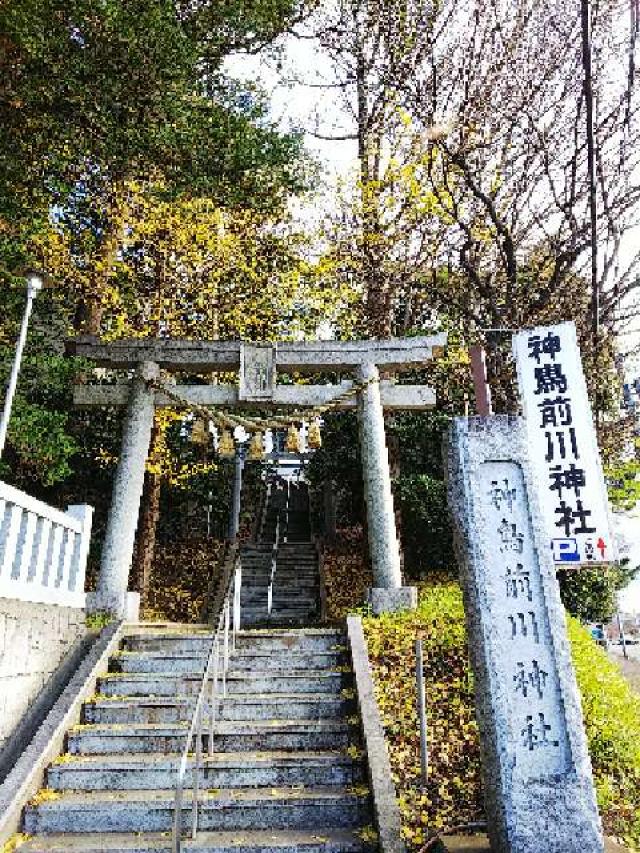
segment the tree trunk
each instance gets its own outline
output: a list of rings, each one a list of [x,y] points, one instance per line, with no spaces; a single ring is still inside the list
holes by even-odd
[[[149,591],[155,551],[156,534],[160,511],[161,477],[157,474],[147,473],[141,509],[138,536],[137,558],[138,566],[138,583],[142,608],[149,605]]]

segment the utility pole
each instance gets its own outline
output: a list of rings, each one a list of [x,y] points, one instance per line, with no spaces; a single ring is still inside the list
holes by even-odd
[[[594,356],[594,373],[597,383],[600,327],[600,292],[598,278],[597,224],[597,202],[596,189],[593,93],[592,46],[590,0],[581,0],[582,58],[584,76],[583,85],[585,104],[588,180],[588,191],[590,222],[591,262],[591,315]],[[595,397],[596,422],[599,422],[600,407],[599,396],[596,384]]]

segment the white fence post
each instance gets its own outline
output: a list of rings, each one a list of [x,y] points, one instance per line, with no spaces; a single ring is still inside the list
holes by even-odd
[[[84,594],[85,573],[90,544],[93,511],[93,507],[86,505],[69,505],[66,513],[79,521],[82,526],[81,532],[77,535],[69,582],[70,591],[77,594]]]
[[[93,509],[89,506],[79,505],[70,506],[66,513],[58,510],[5,483],[0,482],[0,597],[82,608],[85,606],[84,582],[90,539]]]

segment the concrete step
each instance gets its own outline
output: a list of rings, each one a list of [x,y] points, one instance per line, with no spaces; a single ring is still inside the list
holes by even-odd
[[[266,629],[272,627],[279,627],[298,628],[318,622],[318,614],[316,611],[312,612],[305,612],[300,615],[294,616],[290,614],[283,616],[278,612],[273,612],[270,616],[263,611],[248,614],[244,619],[243,623],[247,627],[258,629]]]
[[[284,628],[295,629],[315,624],[319,621],[319,615],[317,611],[311,612],[307,612],[298,616],[287,615],[286,617],[281,616],[278,612],[273,612],[270,617],[264,612],[260,612],[251,614],[244,619],[243,623],[246,627],[257,629]]]
[[[296,559],[308,561],[318,560],[318,553],[313,545],[311,545],[307,542],[285,543],[281,541],[276,550],[277,556],[289,559]],[[266,547],[258,551],[243,551],[240,556],[241,561],[250,560],[260,560],[273,555],[274,548],[273,543],[265,543]]]
[[[285,565],[276,567],[276,576],[284,576],[292,580],[297,580],[317,578],[319,573],[317,566],[302,567]],[[271,565],[243,567],[243,586],[251,579],[255,577],[260,577],[269,576],[271,572]]]
[[[307,600],[302,599],[294,594],[292,594],[283,599],[279,599],[277,610],[281,613],[290,615],[296,619],[300,614],[304,614],[316,608],[317,602],[314,599],[311,606]],[[255,607],[256,609],[260,607],[258,604],[254,605],[250,602],[244,605],[242,609],[250,612]],[[276,609],[274,602],[274,609]]]
[[[309,670],[303,673],[279,673],[272,675],[260,673],[248,673],[231,669],[227,681],[228,693],[231,697],[257,693],[278,694],[315,694],[319,692],[324,693],[338,694],[345,688],[350,687],[352,680],[352,674],[347,672],[315,671]]]
[[[318,562],[318,554],[314,547],[304,547],[303,543],[283,543],[279,545],[277,552],[278,560],[287,560],[295,562]]]
[[[343,631],[339,629],[325,628],[312,628],[304,630],[284,630],[272,629],[261,631],[240,631],[236,637],[236,649],[243,651],[250,649],[265,651],[275,649],[298,650],[304,649],[333,650],[338,646],[342,648],[347,648],[347,640]]]
[[[281,543],[276,550],[273,546],[268,550],[251,554],[246,553],[241,555],[240,559],[243,566],[252,562],[258,563],[266,560],[270,561],[275,554],[277,561],[286,561],[303,564],[318,564],[319,554],[313,549],[310,550],[302,548],[299,543],[294,546],[289,546]]]
[[[130,697],[142,696],[173,697],[179,695],[191,696],[199,692],[202,681],[202,673],[183,674],[163,673],[112,673],[98,678],[97,694],[107,696]]]
[[[299,674],[276,673],[271,675],[267,673],[251,674],[232,668],[228,675],[229,694],[262,693],[308,693],[327,692],[336,693],[350,684],[351,673],[318,671],[309,670]],[[185,674],[161,673],[112,673],[98,679],[98,694],[106,696],[131,697],[140,696],[174,697],[178,695],[191,696],[199,692],[202,680],[201,673]]]
[[[222,751],[310,750],[339,749],[356,742],[360,729],[344,720],[274,720],[254,721],[224,721],[216,724],[214,739],[215,750]],[[184,748],[189,723],[180,723],[128,724],[124,725],[86,724],[73,727],[67,735],[67,749],[71,755],[98,755],[122,753],[180,752]],[[208,735],[203,739],[208,750]]]
[[[205,651],[210,647],[213,634],[211,628],[206,632],[190,635],[178,635],[167,633],[148,634],[144,633],[131,634],[124,637],[122,649],[126,651],[159,652],[165,652],[171,654],[185,653],[190,654],[198,654]]]
[[[294,587],[299,584],[301,586],[306,586],[313,582],[318,582],[319,574],[318,570],[308,571],[298,571],[294,569],[290,570],[288,569],[277,569],[273,580],[280,579],[286,583],[288,587]],[[252,569],[243,574],[243,588],[254,586],[264,582],[268,583],[271,577],[271,569],[269,567],[262,569]]]
[[[290,602],[293,598],[299,594],[316,599],[319,591],[319,575],[306,578],[287,578],[280,574],[276,574],[274,578],[274,591],[279,592],[282,597],[287,597]],[[248,591],[266,593],[271,581],[270,575],[267,573],[262,577],[257,577],[243,580],[242,594],[244,598]]]
[[[259,651],[253,650],[249,651],[236,651],[231,660],[231,665],[234,670],[242,670],[259,672],[276,670],[301,671],[309,669],[315,670],[336,668],[347,664],[348,659],[345,651],[297,651],[281,650]]]
[[[200,853],[371,853],[375,848],[361,839],[357,830],[341,830],[322,826],[309,831],[291,830],[244,830],[240,832],[199,832],[196,841],[186,836],[182,844],[182,850]],[[171,853],[171,841],[166,834],[159,833],[111,834],[75,834],[54,834],[41,838],[30,839],[18,848],[23,853],[106,853],[110,851],[121,853]]]
[[[310,564],[288,563],[283,563],[279,560],[276,565],[276,574],[282,573],[292,577],[318,576],[318,568],[317,563]],[[272,566],[271,561],[263,563],[255,564],[243,565],[242,579],[244,584],[249,576],[256,575],[260,575],[271,572]]]
[[[338,786],[325,788],[285,788],[208,790],[201,793],[199,812],[201,830],[233,830],[312,829],[317,831],[318,827],[355,828],[371,822],[370,795]],[[150,791],[96,792],[67,792],[26,807],[24,817],[24,830],[27,834],[75,832],[99,833],[128,832],[167,832],[171,829],[174,809],[174,793],[170,790]],[[185,801],[183,811],[185,825],[190,815],[190,805]]]
[[[319,584],[319,572],[300,574],[294,572],[288,573],[277,571],[274,577],[274,581],[289,589],[303,588]],[[257,571],[253,574],[248,574],[243,577],[242,590],[259,586],[267,587],[271,579],[270,569],[261,573]]]
[[[288,553],[303,556],[313,556],[317,557],[318,553],[315,544],[308,538],[297,541],[289,541],[289,536],[289,532],[293,533],[297,535],[304,535],[308,530],[308,528],[303,529],[290,527],[290,531],[283,534],[287,536],[287,542],[281,540],[279,547],[279,552],[284,554]]]
[[[264,752],[215,753],[212,757],[205,752],[199,776],[200,785],[207,789],[254,787],[333,786],[361,785],[366,777],[363,761],[353,759],[343,751],[309,751],[305,752],[280,750]],[[181,754],[149,753],[133,753],[121,755],[67,755],[47,770],[47,787],[55,791],[90,791],[171,789],[175,787]],[[195,760],[190,757],[187,769],[186,786],[193,785]]]
[[[110,672],[161,672],[184,673],[203,672],[206,665],[209,649],[204,648],[195,652],[148,651],[123,651],[111,657],[109,668]]]
[[[305,578],[311,578],[318,577],[318,566],[282,566],[278,564],[276,567],[276,575],[281,575],[293,581]],[[268,577],[271,573],[271,564],[265,566],[253,566],[243,567],[242,574],[242,584],[244,585],[247,581],[253,577]]]
[[[293,606],[285,607],[274,607],[270,615],[266,614],[266,604],[264,608],[248,606],[242,608],[241,613],[241,622],[246,619],[246,621],[267,618],[271,621],[281,621],[286,622],[287,620],[298,621],[306,619],[312,619],[317,612],[316,606],[312,607],[305,606],[297,607]]]
[[[288,584],[285,579],[275,576],[273,589],[273,600],[278,602],[281,606],[285,606],[300,602],[311,603],[317,602],[319,593],[319,580],[299,582]],[[242,590],[241,601],[251,601],[267,597],[269,582],[267,582],[244,586]]]
[[[311,611],[317,609],[318,603],[318,595],[309,595],[305,589],[304,593],[300,590],[292,590],[288,593],[281,589],[277,593],[274,589],[272,608],[278,611],[285,610],[293,610],[292,602],[295,602],[295,610]],[[241,607],[249,610],[266,607],[268,599],[266,588],[257,588],[253,590],[244,590],[241,599]]]
[[[228,696],[223,703],[220,715],[221,720],[262,720],[280,718],[313,720],[318,719],[336,719],[356,714],[355,701],[329,694],[266,694],[262,695],[249,695],[233,698]],[[184,722],[191,720],[196,699],[195,695],[188,697],[113,699],[96,700],[86,703],[83,709],[83,723],[107,724]]]

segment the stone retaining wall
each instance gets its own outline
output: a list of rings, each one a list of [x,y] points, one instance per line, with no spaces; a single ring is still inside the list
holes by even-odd
[[[0,598],[0,752],[5,746],[10,735],[15,729],[65,655],[86,633],[84,609]]]

